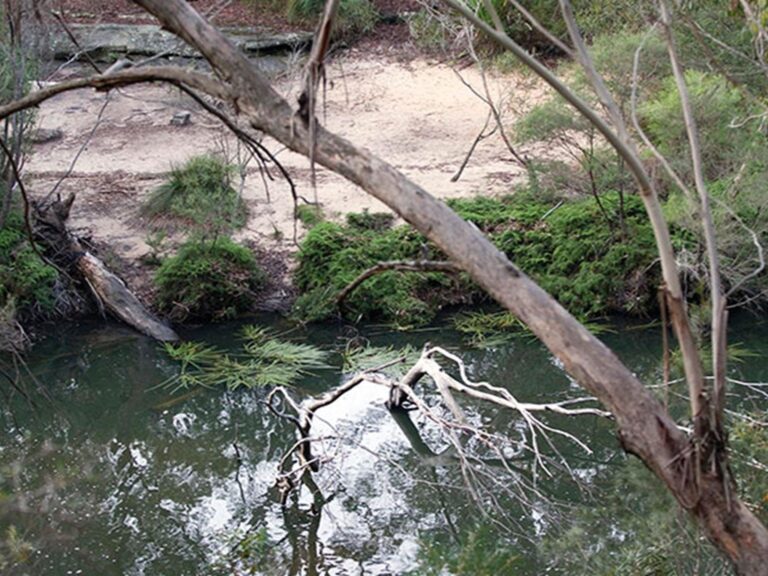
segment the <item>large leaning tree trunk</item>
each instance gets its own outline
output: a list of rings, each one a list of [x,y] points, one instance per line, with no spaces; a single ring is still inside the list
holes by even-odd
[[[229,99],[256,129],[263,131],[293,150],[313,158],[318,163],[344,176],[386,204],[432,241],[501,303],[522,320],[563,363],[570,374],[605,405],[615,416],[621,441],[625,449],[641,458],[667,486],[681,504],[701,522],[711,540],[727,555],[741,574],[765,574],[768,560],[768,531],[735,495],[730,477],[719,468],[705,465],[691,441],[680,431],[664,408],[610,350],[577,321],[550,296],[516,267],[477,230],[384,161],[316,125],[313,117],[301,117],[271,86],[238,50],[182,0],[134,0],[160,20],[168,28],[200,51],[207,59],[229,92]],[[695,378],[700,378],[700,369],[691,368]],[[692,363],[699,362],[694,353]]]
[[[641,459],[662,481],[678,501],[702,526],[711,541],[728,557],[741,575],[767,575],[768,531],[736,495],[731,478],[724,469],[701,457],[700,444],[707,439],[694,432],[690,437],[681,431],[661,404],[616,356],[542,289],[514,265],[475,228],[383,160],[324,129],[311,115],[301,114],[292,107],[224,36],[182,0],[133,0],[158,18],[164,26],[201,52],[211,65],[216,79],[197,73],[165,68],[120,72],[62,84],[0,109],[0,119],[76,85],[105,88],[145,80],[163,80],[204,92],[227,101],[256,129],[265,132],[289,148],[342,175],[386,204],[433,242],[458,266],[466,271],[499,302],[521,319],[564,365],[566,370],[614,415],[623,448]],[[689,344],[684,303],[678,306],[677,336],[684,348]],[[701,369],[695,349],[687,359],[686,376],[700,386]],[[667,261],[671,280],[675,268]]]

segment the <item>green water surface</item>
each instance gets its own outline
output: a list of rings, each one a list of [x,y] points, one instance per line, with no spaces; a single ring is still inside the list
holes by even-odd
[[[491,476],[483,480],[481,494],[472,494],[455,459],[424,456],[443,452],[450,444],[431,422],[412,414],[407,417],[421,433],[421,446],[410,439],[385,407],[386,389],[364,384],[319,414],[316,435],[329,437],[320,447],[329,458],[315,478],[325,501],[314,501],[308,491],[282,505],[275,484],[279,460],[296,440],[292,424],[273,415],[263,405],[267,390],[205,390],[172,392],[157,386],[178,370],[156,343],[114,324],[58,325],[27,359],[29,371],[19,391],[3,381],[0,432],[0,533],[6,536],[11,525],[19,541],[27,544],[25,563],[6,562],[5,573],[38,575],[357,574],[420,574],[447,547],[465,545],[490,526],[493,536],[480,541],[486,552],[518,556],[509,574],[540,574],[548,568],[536,545],[560,513],[558,504],[582,506],[589,498],[589,488],[605,471],[624,463],[609,422],[590,416],[569,419],[544,417],[591,447],[591,455],[564,438],[555,441],[582,484],[570,480],[563,469],[534,470],[531,454],[522,447],[527,428],[518,415],[474,402],[464,403],[470,421],[492,427],[510,439],[504,454],[537,489],[517,498],[510,475],[500,476],[497,494]],[[503,386],[524,401],[558,400],[584,395],[541,344],[531,338],[519,337],[481,349],[467,347],[456,333],[444,327],[408,335],[368,326],[353,335],[381,346],[422,345],[428,341],[459,353],[467,363],[470,377]],[[602,338],[648,383],[659,380],[660,329],[619,326]],[[343,382],[340,354],[351,335],[348,327],[324,326],[293,334],[299,339],[334,351],[332,367],[307,377],[294,392],[298,400]],[[768,328],[752,317],[735,323],[732,337],[758,353],[735,373],[754,380],[768,380],[768,363],[759,353],[768,341]],[[237,323],[188,331],[184,337],[230,346],[236,345]],[[281,320],[265,316],[257,321],[281,329]],[[425,400],[436,405],[435,392],[424,388]]]

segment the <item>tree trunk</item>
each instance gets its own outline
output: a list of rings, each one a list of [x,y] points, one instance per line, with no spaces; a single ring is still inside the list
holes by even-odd
[[[768,572],[768,531],[734,494],[726,474],[701,474],[690,441],[677,427],[663,407],[611,351],[580,324],[551,297],[520,271],[475,228],[460,218],[446,206],[377,157],[328,132],[319,125],[313,129],[317,144],[313,157],[320,164],[344,176],[389,206],[431,240],[455,262],[463,268],[495,298],[523,321],[564,364],[567,370],[614,414],[623,446],[644,461],[703,526],[711,540],[728,556],[740,574],[765,576]],[[133,0],[160,19],[161,23],[201,51],[218,75],[231,103],[258,129],[267,133],[289,148],[305,155],[310,155],[310,129],[294,112],[292,108],[227,40],[182,0]]]
[[[151,314],[127,287],[124,282],[107,268],[102,261],[86,250],[77,261],[77,268],[100,301],[109,312],[123,322],[142,333],[160,341],[175,341],[179,339],[174,331]]]
[[[75,197],[73,193],[64,201],[56,200],[45,210],[35,209],[35,234],[56,253],[63,255],[62,261],[74,262],[74,270],[80,275],[90,288],[99,305],[123,322],[142,333],[160,341],[175,341],[179,339],[175,332],[149,312],[119,277],[109,270],[101,260],[84,248],[78,239],[68,231],[65,222]]]

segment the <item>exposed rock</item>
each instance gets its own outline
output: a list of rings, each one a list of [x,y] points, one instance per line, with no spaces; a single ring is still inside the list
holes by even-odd
[[[191,121],[191,112],[187,111],[180,111],[173,115],[169,123],[174,126],[184,126],[188,125]]]
[[[170,58],[175,57],[196,58],[200,56],[174,35],[154,25],[102,24],[88,25],[71,25],[72,31],[80,46],[76,46],[68,36],[62,33],[51,39],[56,59],[67,60],[86,51],[93,59],[103,61],[114,61],[117,57],[130,56],[147,57],[162,53]],[[310,46],[313,36],[311,32],[274,33],[256,30],[238,29],[225,29],[224,32],[233,43],[248,54],[261,55],[295,51]]]
[[[41,144],[63,139],[63,134],[62,130],[56,128],[54,129],[38,128],[29,134],[29,140],[35,144]]]

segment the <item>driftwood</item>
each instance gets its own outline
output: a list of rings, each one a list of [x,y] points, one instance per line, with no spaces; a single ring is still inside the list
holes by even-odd
[[[105,309],[123,322],[137,330],[151,337],[161,341],[173,341],[178,340],[177,334],[170,328],[149,312],[119,277],[110,271],[103,262],[88,251],[83,251],[77,262],[77,268]]]
[[[75,196],[71,194],[66,200],[57,200],[45,207],[35,206],[35,236],[55,252],[58,266],[65,262],[72,273],[80,277],[87,284],[96,300],[100,310],[109,312],[116,318],[142,333],[161,341],[174,341],[179,339],[174,331],[149,312],[118,276],[114,273],[98,258],[83,246],[80,240],[68,230],[65,223]]]

